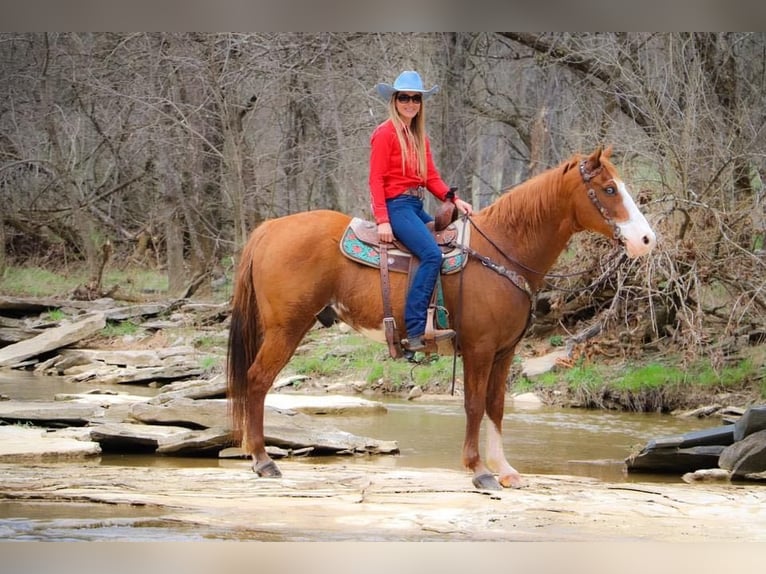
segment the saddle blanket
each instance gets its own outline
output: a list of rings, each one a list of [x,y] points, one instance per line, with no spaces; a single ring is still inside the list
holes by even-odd
[[[372,222],[354,217],[344,232],[340,242],[340,249],[343,254],[352,260],[371,267],[380,268],[380,251],[377,239],[377,226]],[[469,245],[469,236],[470,226],[465,225],[465,220],[459,219],[451,224],[448,228],[434,235],[443,253],[441,274],[445,275],[458,272],[464,267],[469,256],[460,249],[460,245]],[[390,271],[407,273],[410,267],[410,260],[413,254],[398,248],[393,247],[388,249],[388,265]]]

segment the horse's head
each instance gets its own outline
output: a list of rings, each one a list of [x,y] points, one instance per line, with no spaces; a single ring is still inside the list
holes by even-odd
[[[656,244],[656,235],[632,198],[625,184],[620,177],[615,167],[609,160],[612,150],[611,146],[604,150],[598,148],[588,157],[580,161],[579,166],[580,177],[587,193],[578,209],[577,221],[585,228],[613,237],[624,245],[627,255],[632,258],[647,254]]]

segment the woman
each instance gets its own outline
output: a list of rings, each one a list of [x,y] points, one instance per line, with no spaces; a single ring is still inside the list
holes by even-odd
[[[420,75],[414,71],[403,71],[391,85],[381,83],[376,86],[377,93],[388,103],[389,118],[375,129],[371,137],[369,182],[373,215],[376,221],[379,241],[392,242],[396,236],[419,260],[419,265],[408,291],[404,314],[407,337],[402,343],[406,350],[417,351],[425,348],[424,337],[428,307],[440,270],[442,258],[441,252],[426,224],[434,219],[423,208],[424,192],[428,191],[442,201],[451,200],[460,212],[470,215],[473,211],[470,204],[458,198],[441,177],[434,164],[425,127],[424,101],[439,90],[437,85],[425,91]],[[436,341],[454,338],[454,330],[434,330]]]

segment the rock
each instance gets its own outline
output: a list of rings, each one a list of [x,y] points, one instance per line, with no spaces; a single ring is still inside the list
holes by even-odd
[[[225,398],[227,391],[227,384],[225,376],[222,374],[206,380],[177,381],[163,386],[157,396],[162,399],[177,398],[204,399]]]
[[[421,387],[416,385],[411,388],[407,396],[407,400],[413,400],[419,398],[423,396],[423,391]]]
[[[746,409],[736,406],[730,405],[721,409],[718,413],[720,416],[730,418],[738,418],[742,416],[746,410]]]
[[[38,428],[15,426],[0,426],[0,462],[25,462],[39,459],[78,458],[94,456],[102,452],[97,442],[84,441],[73,438],[58,436]]]
[[[738,441],[742,440],[749,435],[762,430],[766,429],[766,404],[759,406],[748,408],[736,422],[734,426],[734,440]]]
[[[91,440],[99,443],[103,452],[138,453],[155,452],[160,444],[172,441],[176,436],[184,435],[189,432],[187,428],[165,425],[153,425],[130,423],[108,423],[94,427],[90,432]]]
[[[288,386],[292,386],[299,382],[310,379],[310,377],[303,375],[293,375],[279,378],[273,383],[273,389],[278,390]]]
[[[317,454],[346,454],[355,453],[390,454],[399,452],[397,441],[384,441],[358,436],[318,424],[314,418],[300,412],[289,410],[281,410],[270,404],[268,396],[265,414],[265,439],[267,444],[291,450],[313,447]],[[209,428],[218,428],[229,431],[228,405],[226,399],[213,399],[195,400],[179,398],[164,402],[151,402],[134,405],[130,413],[131,417],[141,422],[151,424],[170,424],[194,429]],[[339,399],[343,402],[344,397],[318,397],[324,399]],[[302,400],[314,397],[291,397]],[[285,405],[300,403],[284,401]]]
[[[672,473],[680,473],[692,472],[701,469],[718,467],[718,459],[722,452],[727,447],[716,445],[710,446],[698,446],[686,449],[676,448],[658,448],[650,450],[644,449],[637,455],[628,457],[625,461],[628,471],[641,472]]]
[[[149,401],[151,397],[118,392],[107,392],[100,390],[94,390],[86,393],[59,393],[53,396],[55,401],[63,401],[82,404],[94,405],[106,408],[116,405],[123,405]]]
[[[693,431],[685,434],[658,438],[650,441],[645,448],[648,451],[660,448],[667,448],[671,447],[682,448],[689,448],[697,446],[717,445],[728,446],[734,442],[734,429],[732,425],[726,425],[697,431]]]
[[[461,468],[413,468],[401,465],[371,465],[361,459],[335,464],[315,464],[289,459],[281,462],[282,479],[260,479],[252,472],[250,460],[227,460],[218,465],[185,465],[174,468],[158,465],[60,463],[53,466],[0,464],[0,489],[6,500],[32,503],[26,514],[4,508],[4,540],[115,540],[179,539],[192,542],[184,545],[185,559],[175,561],[185,572],[203,564],[216,564],[222,573],[232,561],[253,567],[253,554],[222,558],[197,541],[222,539],[248,541],[246,552],[255,541],[307,542],[416,541],[440,543],[439,552],[456,549],[433,564],[467,564],[472,559],[458,542],[522,544],[557,553],[554,560],[543,560],[516,546],[524,562],[538,566],[537,571],[565,571],[562,561],[605,560],[604,551],[594,549],[594,541],[641,551],[677,543],[707,559],[703,572],[722,571],[721,564],[751,566],[762,562],[762,545],[766,540],[766,488],[728,488],[704,482],[691,486],[682,482],[617,483],[572,476],[527,475],[528,488],[499,491],[489,496],[471,487],[469,474]],[[140,574],[157,552],[133,545],[128,551],[141,553],[141,563],[128,567],[110,543],[103,551],[113,553],[98,560],[100,571],[126,570]],[[71,560],[41,569],[26,566],[42,562],[26,560],[16,569],[13,548],[3,547],[4,572],[69,572]],[[335,569],[338,574],[363,569],[352,566],[375,560],[386,563],[370,554],[370,543],[356,551],[336,545],[348,567]],[[300,553],[300,566],[285,571],[313,570],[324,574],[327,554],[314,548]],[[258,567],[296,562],[285,558],[295,545],[284,545],[271,552],[258,546]],[[664,573],[680,562],[668,562],[666,552],[644,556]],[[614,565],[625,557],[623,549],[605,553]],[[94,553],[101,548],[78,546],[76,552]],[[696,572],[687,559],[678,570]],[[737,547],[734,553],[722,549],[721,541]],[[408,570],[369,567],[365,570],[404,571]],[[93,557],[80,556],[79,563],[93,562]],[[645,565],[622,570],[647,569]],[[403,554],[412,563],[410,551]],[[188,556],[193,547],[200,552]]]
[[[543,402],[536,394],[531,392],[521,393],[517,395],[513,395],[512,398],[514,406],[527,407],[539,407],[543,406]]]
[[[337,382],[335,383],[331,383],[324,387],[324,391],[329,394],[335,394],[346,395],[351,393],[355,390],[349,384],[342,382]]]
[[[747,474],[766,472],[766,429],[750,434],[750,435],[728,447],[722,452],[718,462],[718,466],[724,469],[730,470],[733,479],[744,478]]]
[[[522,374],[527,377],[531,377],[545,373],[553,369],[556,365],[558,360],[567,358],[567,351],[564,349],[560,349],[539,357],[528,358],[523,361]]]
[[[147,424],[174,425],[194,429],[217,427],[228,424],[228,407],[226,399],[212,399],[196,400],[185,398],[174,398],[164,401],[160,395],[147,402],[135,404],[130,411],[130,416],[137,421]]]
[[[721,405],[715,404],[704,406],[698,408],[686,411],[674,411],[670,414],[685,418],[704,418],[712,415],[718,412],[722,408]]]
[[[41,426],[83,426],[94,420],[104,416],[104,409],[98,406],[93,405],[62,402],[26,401],[11,400],[0,402],[0,420],[12,423],[30,423]]]
[[[95,366],[90,365],[69,369],[64,373],[70,382],[84,382],[96,380],[103,384],[147,384],[159,381],[168,381],[201,376],[204,372],[198,362],[194,361],[184,365],[159,366],[143,367],[116,367],[108,365]]]
[[[61,348],[88,337],[103,329],[106,324],[105,314],[101,312],[93,312],[76,321],[63,323],[57,327],[47,329],[37,336],[7,346],[0,349],[0,367],[18,365],[26,359]]]
[[[687,483],[702,482],[722,482],[730,480],[730,474],[727,470],[719,468],[713,468],[709,469],[703,469],[687,473],[682,476],[682,480]]]
[[[109,320],[118,321],[138,317],[159,315],[164,312],[169,308],[169,304],[152,303],[147,304],[143,304],[112,308],[104,312]]]
[[[297,411],[312,415],[379,414],[387,413],[387,409],[382,403],[361,398],[337,395],[311,395],[279,394],[269,393],[266,398],[266,405],[277,409]]]
[[[61,369],[61,364],[65,364],[65,369],[80,365],[96,363],[123,367],[130,366],[138,367],[158,364],[163,361],[157,351],[151,350],[108,350],[86,349],[65,349],[61,351],[61,362],[55,365]]]
[[[231,446],[234,441],[232,431],[221,428],[208,428],[210,429],[188,431],[163,439],[156,452],[160,454],[183,456],[218,456],[222,450]]]

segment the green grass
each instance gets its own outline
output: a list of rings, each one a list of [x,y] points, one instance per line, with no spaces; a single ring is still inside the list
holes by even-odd
[[[671,367],[657,363],[653,363],[642,366],[625,368],[620,375],[613,382],[613,386],[617,389],[636,393],[659,388],[670,385],[678,385],[686,382],[686,373],[680,369],[675,367]]]
[[[759,369],[752,360],[745,359],[734,365],[725,367],[719,371],[714,370],[708,363],[701,363],[692,369],[691,376],[695,377],[698,384],[703,386],[729,388],[741,385],[744,381],[757,379],[759,376]]]
[[[68,317],[67,313],[60,309],[52,309],[46,312],[46,316],[50,321],[55,322],[60,322]]]
[[[0,279],[0,293],[11,296],[22,296],[43,297],[63,294],[75,288],[80,282],[78,278],[55,273],[37,267],[14,267],[8,266]]]
[[[108,321],[106,325],[101,332],[102,337],[117,338],[136,335],[141,329],[138,325],[130,321]]]
[[[211,356],[203,356],[200,361],[200,366],[204,371],[211,372],[218,369],[221,364],[221,361],[219,357]]]
[[[227,348],[228,338],[228,333],[215,335],[211,334],[205,334],[194,339],[193,345],[196,349],[209,352]]]
[[[439,357],[434,360],[415,365],[404,360],[394,360],[389,357],[387,346],[354,333],[343,334],[328,341],[324,330],[310,332],[304,343],[304,348],[293,357],[285,368],[286,372],[314,377],[341,378],[356,377],[376,389],[391,391],[407,388],[413,385],[432,388],[448,388],[452,379],[452,357]],[[458,358],[457,374],[462,377],[462,366]]]
[[[564,345],[564,337],[561,335],[554,335],[549,338],[549,344],[553,347],[560,347]]]
[[[548,372],[529,379],[522,377],[514,383],[513,392],[527,392],[538,387],[553,387],[563,384],[571,390],[591,390],[608,387],[618,391],[639,393],[666,388],[687,386],[711,389],[723,389],[739,387],[748,383],[760,380],[761,395],[766,397],[766,382],[757,364],[750,359],[744,359],[735,364],[727,366],[717,371],[706,360],[702,360],[684,369],[679,367],[656,362],[641,365],[627,364],[617,367],[585,363],[581,360],[571,369]]]
[[[63,296],[75,289],[77,286],[86,284],[89,279],[89,272],[83,266],[75,266],[56,272],[50,271],[36,267],[8,266],[0,278],[0,293],[11,296],[44,297]],[[102,280],[102,288],[109,289],[114,285],[119,285],[121,294],[131,294],[147,292],[156,293],[167,293],[168,280],[166,275],[157,271],[137,268],[123,269],[111,269],[107,267]]]

